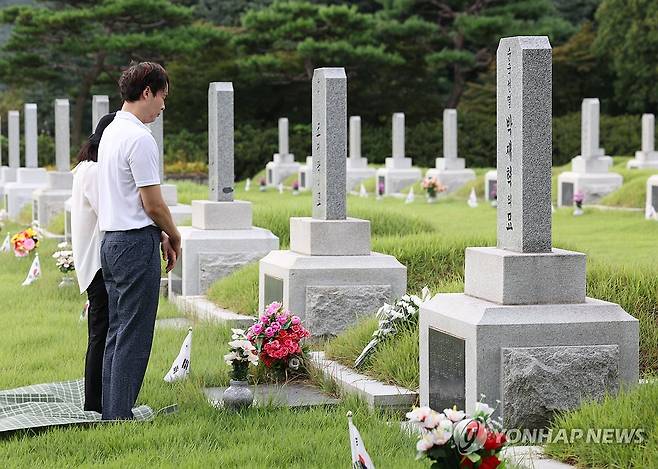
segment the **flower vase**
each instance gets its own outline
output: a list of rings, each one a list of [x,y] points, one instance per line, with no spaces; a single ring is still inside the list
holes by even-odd
[[[59,284],[59,288],[65,288],[69,286],[73,285],[74,281],[73,277],[68,273],[65,273],[61,280]]]
[[[579,216],[583,215],[584,211],[582,209],[582,204],[580,203],[576,203],[576,206],[573,213],[573,216]]]
[[[266,190],[266,186],[260,186],[259,189],[262,193],[263,192]]]
[[[428,193],[427,198],[427,203],[431,204],[437,202],[438,198],[436,193]]]
[[[225,408],[236,411],[251,406],[254,399],[254,395],[248,384],[247,380],[234,380],[230,380],[230,386],[223,392],[223,403]]]
[[[295,196],[299,195],[299,191],[297,190],[293,190],[292,195]]]

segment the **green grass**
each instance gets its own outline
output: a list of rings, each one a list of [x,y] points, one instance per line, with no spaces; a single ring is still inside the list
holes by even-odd
[[[548,443],[544,450],[553,457],[583,467],[636,468],[653,468],[658,466],[658,422],[655,411],[658,406],[658,384],[646,384],[613,397],[609,396],[599,403],[590,402],[583,405],[578,410],[563,414],[555,419],[552,426],[553,431],[564,428],[569,436],[573,429],[610,429],[644,429],[645,441],[641,444],[605,444],[587,443],[585,439],[576,440],[572,443]]]
[[[3,467],[62,467],[108,465],[114,467],[289,467],[293,468],[322,467],[332,468],[350,466],[350,451],[345,414],[350,409],[377,467],[426,467],[425,463],[414,461],[415,442],[396,426],[386,424],[396,416],[380,412],[370,413],[364,404],[350,397],[337,407],[298,411],[268,408],[251,409],[238,414],[212,408],[203,398],[202,387],[225,385],[228,380],[228,368],[222,361],[230,331],[226,327],[195,320],[192,352],[192,374],[187,382],[170,385],[163,379],[187,331],[156,329],[150,363],[138,402],[158,408],[177,402],[180,409],[177,414],[161,417],[150,423],[127,423],[79,427],[63,427],[34,432],[19,432],[2,436]],[[77,319],[85,299],[75,288],[58,289],[60,275],[49,256],[56,248],[54,240],[44,240],[39,248],[44,275],[30,287],[19,287],[30,264],[30,259],[18,259],[9,254],[0,254],[0,315],[5,333],[0,347],[0,390],[38,383],[81,378],[83,374],[87,327]],[[157,317],[178,315],[170,304],[162,301]],[[8,225],[7,231],[16,231],[19,225]]]
[[[47,227],[46,228],[50,233],[63,235],[65,231],[65,216],[63,212],[56,215],[51,218]]]
[[[244,314],[256,316],[258,313],[259,294],[258,289],[258,262],[247,265],[238,270],[231,275],[215,282],[209,289],[207,293],[208,299],[221,307]]]

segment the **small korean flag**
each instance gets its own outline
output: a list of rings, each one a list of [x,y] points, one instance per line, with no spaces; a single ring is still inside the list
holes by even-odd
[[[249,178],[247,178],[245,184],[245,190],[246,192],[250,190],[251,184],[251,179]]]
[[[6,253],[4,252],[10,252],[10,237],[8,233],[4,240],[1,247],[0,248],[0,252]]]
[[[187,335],[182,345],[179,353],[172,365],[170,370],[164,378],[166,382],[171,382],[187,378],[190,371],[191,345],[192,343],[192,328],[190,327]]]
[[[474,188],[472,188],[468,199],[468,203],[469,207],[474,208],[478,206],[478,203],[476,193]]]
[[[359,196],[363,198],[367,198],[368,197],[368,193],[364,185],[362,184],[361,183],[360,188]]]
[[[348,424],[351,448],[352,464],[352,469],[376,469],[369,455],[366,450],[359,432],[352,422],[352,413],[348,411]]]
[[[35,254],[35,257],[32,263],[29,271],[25,280],[22,284],[22,286],[26,286],[30,285],[35,281],[41,276],[41,271],[39,258],[38,254]]]
[[[409,192],[406,198],[405,203],[408,204],[413,203],[415,199],[414,190],[413,192],[413,187],[411,187]]]

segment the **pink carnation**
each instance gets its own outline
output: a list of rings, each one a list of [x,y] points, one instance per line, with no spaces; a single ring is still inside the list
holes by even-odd
[[[276,317],[278,323],[282,325],[286,323],[288,319],[288,316],[284,315],[280,315]]]
[[[252,333],[257,335],[261,333],[263,329],[263,324],[259,322],[250,327],[250,330]]]
[[[274,302],[269,305],[268,305],[266,309],[266,313],[268,316],[276,313],[281,307],[282,306],[281,303],[275,302]]]
[[[35,243],[33,239],[32,238],[28,238],[24,241],[23,246],[26,250],[30,251],[35,247]]]
[[[293,325],[297,325],[301,324],[301,319],[297,316],[293,316],[292,315],[291,322]]]
[[[273,336],[275,332],[271,327],[267,327],[265,330],[265,334],[267,337],[271,337]]]

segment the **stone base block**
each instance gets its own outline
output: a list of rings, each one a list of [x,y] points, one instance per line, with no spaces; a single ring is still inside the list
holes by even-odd
[[[38,186],[46,186],[48,183],[48,175],[47,171],[43,168],[18,168],[16,171],[16,182],[24,184],[30,184]]]
[[[203,294],[213,282],[230,274],[242,266],[260,259],[279,247],[279,239],[269,231],[261,228],[252,227],[246,230],[202,230],[189,227],[180,227],[181,237],[181,257],[176,266],[169,274],[169,293],[186,296]]]
[[[47,173],[47,183],[46,188],[54,190],[58,190],[71,191],[73,183],[73,173],[70,171],[58,172],[60,171],[52,171]]]
[[[397,194],[412,185],[422,180],[422,175],[421,170],[417,168],[403,169],[380,168],[376,171],[377,185],[384,184],[384,195],[390,195]]]
[[[204,230],[248,230],[252,228],[252,206],[251,202],[244,201],[222,202],[216,202],[204,200],[194,200],[192,203],[192,226],[197,229]]]
[[[627,169],[658,169],[658,152],[647,152],[637,151],[635,154],[635,158],[628,161],[627,164]]]
[[[489,170],[485,175],[485,186],[484,188],[485,200],[492,202],[491,201],[497,200],[497,170]]]
[[[313,172],[312,157],[306,157],[306,164],[300,165],[298,173],[298,178],[299,190],[307,190],[312,189],[313,185]]]
[[[45,229],[53,218],[64,211],[65,207],[65,203],[71,196],[71,190],[59,190],[48,188],[42,188],[35,190],[32,194],[32,218],[37,221],[41,227]]]
[[[183,225],[190,224],[192,219],[192,209],[191,205],[183,204],[177,204],[169,207],[173,220],[176,225]]]
[[[658,174],[648,177],[646,189],[645,217],[648,219],[650,215],[650,207],[653,206],[655,212],[658,213]]]
[[[594,173],[607,173],[614,162],[610,156],[601,156],[586,158],[579,155],[572,159],[572,171],[578,173],[585,173],[589,174]]]
[[[376,169],[372,168],[368,168],[366,163],[366,168],[352,168],[348,167],[346,170],[346,190],[351,191],[358,190],[361,183],[365,180],[375,177]],[[367,162],[368,161],[363,158]],[[349,164],[349,158],[348,161]]]
[[[70,198],[65,201],[64,205],[65,223],[65,233],[64,240],[69,243],[71,243],[71,210],[72,198]]]
[[[336,335],[357,322],[361,316],[374,314],[383,303],[402,296],[406,290],[407,269],[392,256],[376,253],[366,256],[308,256],[289,251],[273,251],[259,262],[259,310],[263,311],[265,306],[274,301],[280,301],[295,314],[300,316],[313,335],[318,336]]]
[[[177,186],[170,184],[161,184],[160,188],[164,199],[166,204],[171,207],[178,204],[177,193]]]
[[[438,181],[446,187],[448,193],[453,192],[461,187],[469,181],[474,180],[476,176],[474,171],[470,169],[455,170],[451,170],[429,169],[426,174],[426,177],[436,177]]]
[[[275,153],[273,156],[273,163],[278,164],[294,164],[294,154],[283,154]]]
[[[4,195],[5,205],[9,218],[15,220],[26,205],[32,204],[33,196],[33,191],[44,187],[44,184],[29,184],[18,182],[14,182],[6,185]]]
[[[0,183],[4,184],[12,182],[16,182],[16,168],[9,167],[5,166],[1,166],[3,167],[0,167]]]
[[[457,171],[465,169],[465,159],[461,158],[448,158],[443,157],[435,159],[435,168],[440,171]]]
[[[308,217],[291,217],[290,222],[290,250],[300,254],[311,256],[368,256],[371,251],[371,234],[369,221],[351,218],[344,220],[320,220]]]
[[[407,170],[412,169],[412,162],[411,158],[392,158],[385,158],[385,168],[388,169],[403,170]]]
[[[456,405],[472,413],[481,394],[486,395],[486,403],[501,402],[496,413],[502,415],[505,428],[543,428],[555,412],[576,409],[583,399],[600,399],[607,393],[615,393],[621,386],[637,386],[639,370],[639,322],[616,304],[589,298],[582,304],[525,305],[500,305],[463,294],[441,294],[421,306],[419,327],[420,341],[420,404],[439,410]]]
[[[573,205],[573,195],[579,191],[583,192],[585,196],[584,204],[591,204],[596,202],[606,195],[620,188],[623,183],[623,177],[619,174],[610,172],[606,173],[587,173],[565,172],[558,175],[558,196],[557,200],[559,208],[565,206],[569,207]]]
[[[556,249],[549,253],[518,253],[492,247],[472,247],[465,250],[465,284],[464,291],[468,295],[496,303],[508,305],[527,304],[559,304],[584,303],[586,295],[586,254]]]
[[[300,163],[292,162],[286,163],[268,162],[266,165],[266,180],[267,186],[274,187],[278,186],[281,183],[288,177],[299,172]]]
[[[346,168],[349,172],[350,169],[355,170],[361,170],[368,169],[368,162],[367,158],[363,157],[356,158],[354,157],[347,157],[347,163]]]

